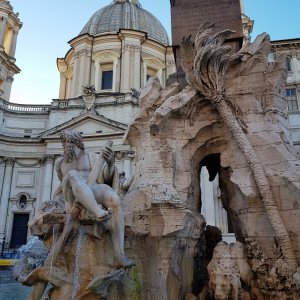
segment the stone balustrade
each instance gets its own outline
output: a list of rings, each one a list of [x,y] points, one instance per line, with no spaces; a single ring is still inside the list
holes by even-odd
[[[1,98],[0,97],[0,109],[13,112],[20,113],[50,113],[51,108],[60,109],[65,109],[71,106],[74,107],[84,107],[83,100],[80,99],[80,101],[76,103],[76,101],[68,100],[69,101],[54,99],[52,100],[52,104],[47,105],[24,104],[20,104],[9,102]],[[105,105],[115,103],[124,103],[132,101],[132,94],[127,94],[125,95],[121,95],[113,98],[107,97],[109,98],[101,98],[97,101],[96,106]],[[1,97],[1,92],[0,96]]]
[[[41,113],[45,112],[46,113],[50,111],[51,105],[38,105],[18,104],[9,102],[2,99],[0,99],[0,108],[4,109],[4,110],[23,113],[29,113],[27,112],[34,113]]]

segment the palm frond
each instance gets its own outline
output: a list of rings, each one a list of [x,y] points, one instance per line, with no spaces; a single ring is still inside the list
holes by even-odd
[[[242,118],[241,110],[226,97],[224,83],[226,73],[229,67],[235,62],[240,60],[241,56],[242,55],[233,53],[230,46],[224,44],[225,40],[235,31],[225,30],[220,32],[214,33],[214,23],[208,22],[204,22],[199,28],[196,35],[194,45],[190,36],[184,39],[181,49],[182,65],[183,69],[186,74],[187,81],[205,98],[211,102],[213,108],[215,108],[219,101],[224,100],[229,106],[237,117],[240,123],[244,125]]]

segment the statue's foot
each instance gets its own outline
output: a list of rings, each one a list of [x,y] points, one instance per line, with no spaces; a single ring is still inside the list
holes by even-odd
[[[101,211],[96,218],[96,216],[88,215],[90,214],[86,213],[80,216],[80,221],[82,224],[89,225],[96,223],[101,223],[105,221],[110,219],[112,216],[112,209],[110,208],[107,210],[105,210],[101,209]]]
[[[128,268],[134,266],[135,264],[131,259],[124,255],[116,257],[114,259],[113,267],[116,268]]]
[[[110,208],[109,207],[107,211],[105,210],[104,209],[105,214],[103,215],[98,216],[95,220],[95,222],[99,222],[100,223],[104,221],[109,220],[112,216],[112,209]]]

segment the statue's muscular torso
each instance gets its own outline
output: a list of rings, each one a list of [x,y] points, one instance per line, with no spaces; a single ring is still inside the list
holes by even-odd
[[[74,170],[78,171],[84,179],[87,179],[91,171],[93,165],[96,159],[96,155],[93,153],[87,153],[83,151],[82,151],[75,157],[74,157],[73,161],[69,163],[65,162],[63,157],[59,158],[56,162],[56,166],[55,166],[59,179],[62,180],[69,171]]]

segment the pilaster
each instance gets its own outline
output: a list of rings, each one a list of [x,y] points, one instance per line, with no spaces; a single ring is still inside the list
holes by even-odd
[[[54,156],[50,155],[46,155],[43,159],[44,167],[44,171],[42,185],[42,191],[40,201],[40,203],[43,203],[50,200],[51,198],[52,180],[53,176],[53,172]]]
[[[299,60],[298,60],[296,51],[293,48],[292,52],[291,61],[291,65],[294,79],[293,77],[294,82],[295,81],[299,80],[299,75],[298,75],[300,70],[299,67]]]
[[[100,66],[99,62],[95,62],[95,87],[96,91],[100,91],[101,90],[100,77]]]
[[[129,92],[130,90],[130,78],[129,74],[130,70],[130,45],[125,43],[124,42],[123,49],[123,66],[122,71],[123,69],[122,80],[122,92]]]
[[[66,75],[64,72],[61,72],[60,75],[60,84],[59,95],[59,99],[65,99],[66,88],[66,84],[67,80]]]
[[[13,36],[11,40],[10,52],[9,55],[14,58],[15,56],[16,46],[18,34],[19,30],[18,29],[14,29],[13,32]]]
[[[0,49],[3,49],[4,47],[4,42],[5,36],[7,25],[7,17],[1,16],[0,19]]]
[[[4,93],[2,97],[7,101],[9,101],[10,97],[11,89],[13,81],[14,80],[13,75],[8,75],[6,79],[6,82],[4,88]]]
[[[134,73],[134,78],[133,87],[136,89],[140,89],[141,87],[141,75],[140,77],[141,69],[141,46],[139,45],[135,45],[134,47],[133,45],[134,55],[134,70],[133,75]]]
[[[86,59],[89,53],[90,52],[86,49],[83,49],[78,52],[78,60],[79,70],[78,74],[79,78],[77,89],[77,95],[82,94],[82,87],[86,86],[88,84],[87,79],[86,64],[87,66],[87,59]]]
[[[4,157],[5,165],[4,179],[2,192],[0,206],[0,241],[4,240],[5,235],[6,223],[8,206],[9,202],[9,197],[10,195],[12,178],[14,163],[15,162],[14,158],[6,157],[5,159]]]
[[[76,89],[78,84],[78,73],[77,75],[78,69],[78,59],[79,55],[78,52],[75,52],[74,55],[73,73],[72,81],[72,85],[70,97],[75,97],[77,92],[76,93]]]

